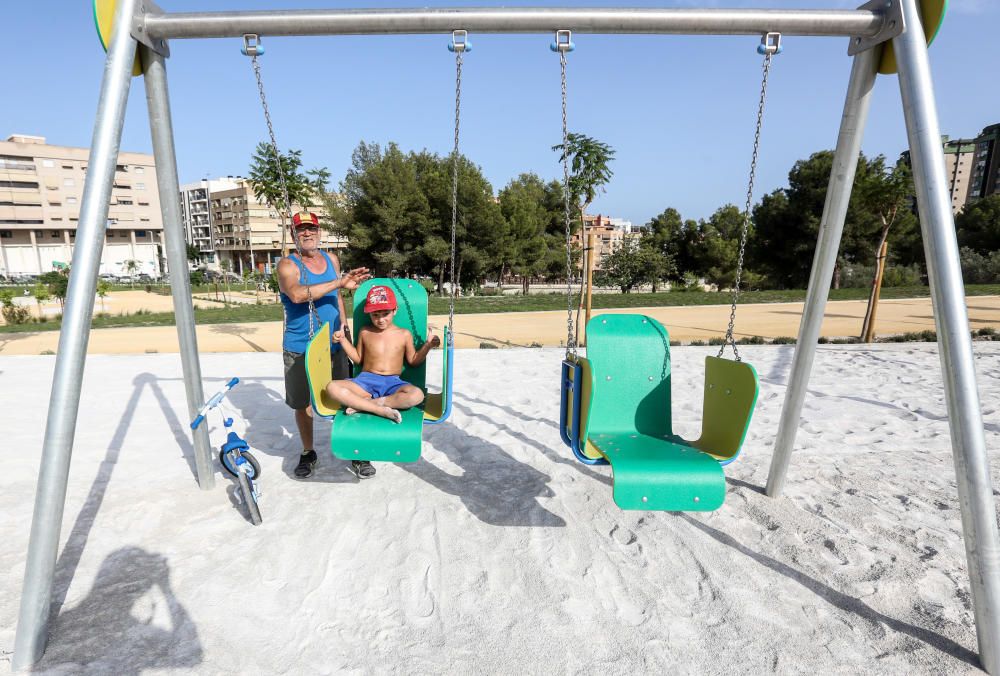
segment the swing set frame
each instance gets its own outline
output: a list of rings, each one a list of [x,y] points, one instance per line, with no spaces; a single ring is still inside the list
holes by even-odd
[[[106,36],[107,55],[96,116],[48,412],[12,665],[14,671],[28,669],[42,657],[47,641],[54,574],[98,273],[127,100],[133,73],[144,77],[187,403],[192,419],[204,401],[180,209],[179,188],[166,74],[169,40],[224,37],[388,34],[515,33],[641,34],[847,36],[853,61],[807,295],[766,488],[768,496],[778,497],[785,482],[840,241],[876,75],[897,72],[911,157],[939,346],[981,664],[991,674],[1000,673],[1000,546],[967,311],[928,58],[928,39],[936,30],[947,0],[872,0],[856,10],[827,10],[600,8],[355,9],[166,13],[149,0],[97,0],[98,5],[113,5],[113,25],[97,26]],[[212,452],[205,426],[193,432],[200,488],[209,489],[214,485]]]

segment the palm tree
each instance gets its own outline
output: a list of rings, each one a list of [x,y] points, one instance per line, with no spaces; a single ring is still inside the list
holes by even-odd
[[[609,182],[613,174],[609,166],[616,153],[610,146],[591,137],[576,133],[568,133],[566,144],[555,145],[551,148],[560,153],[560,161],[569,160],[570,166],[569,188],[571,200],[578,206],[581,229],[581,244],[584,249],[587,244],[587,230],[584,214],[596,197],[599,192],[603,192],[603,186]],[[581,288],[580,305],[582,305],[585,291],[585,283]],[[579,309],[577,315],[577,334],[579,334]]]
[[[130,284],[130,288],[134,288],[134,276],[140,266],[140,261],[133,259],[128,259],[122,262],[123,269],[129,277]]]

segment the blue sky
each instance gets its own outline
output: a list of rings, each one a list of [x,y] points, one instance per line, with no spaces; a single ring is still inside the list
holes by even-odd
[[[725,202],[743,204],[761,70],[756,37],[580,36],[569,59],[569,128],[604,140],[617,150],[614,179],[591,210],[642,223],[671,205],[688,218],[706,217]],[[337,182],[349,165],[351,152],[360,139],[448,153],[453,137],[454,57],[446,48],[451,36],[263,38],[268,53],[260,59],[280,147],[302,150],[306,167],[327,166]],[[533,171],[548,179],[562,175],[551,146],[560,141],[559,58],[548,49],[550,36],[471,35],[474,48],[464,63],[462,151],[479,165],[497,190],[521,172]],[[7,4],[0,132],[43,135],[56,145],[89,146],[104,56],[94,30],[89,0],[49,0],[45,2]],[[207,176],[246,174],[252,148],[267,135],[249,60],[240,53],[241,39],[172,41],[168,69],[180,178],[188,182]],[[788,170],[796,160],[835,144],[850,65],[845,38],[787,37],[772,69],[755,198],[785,184]],[[1000,93],[994,71],[1000,3],[983,0],[951,0],[948,17],[930,52],[942,134],[967,137],[1000,120]],[[879,76],[863,151],[895,158],[906,146],[897,78]],[[353,4],[295,0],[159,0],[165,11],[334,7],[477,6],[492,4],[480,1],[442,2],[371,1]],[[731,0],[727,2],[630,2],[622,6],[850,8],[862,3],[837,0]],[[133,80],[122,150],[151,152],[142,78]],[[579,1],[571,6],[608,6],[613,3]],[[557,4],[520,2],[522,7]]]

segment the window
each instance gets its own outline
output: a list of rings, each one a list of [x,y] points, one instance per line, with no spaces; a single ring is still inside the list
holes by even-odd
[[[63,182],[63,186],[66,187],[74,187],[75,183],[74,179],[70,178],[66,178]]]
[[[16,170],[35,171],[34,158],[27,156],[5,155],[0,155],[0,169]]]
[[[59,238],[61,233],[57,230],[52,230],[50,234],[51,238]]]
[[[36,237],[42,237],[44,234],[44,232],[40,230],[36,230],[35,229],[34,234]]]
[[[38,182],[9,180],[0,180],[0,188],[38,189],[39,186]]]
[[[67,205],[74,205],[78,203],[78,199],[75,197],[67,197],[66,201]]]
[[[149,218],[141,217],[139,220],[142,222],[149,222],[150,220]]]
[[[62,202],[60,201],[50,201],[48,202],[49,206],[62,206]]]
[[[149,202],[140,200],[138,203],[139,206],[149,206]]]
[[[130,190],[132,186],[126,184],[114,183],[113,188],[126,190]]]
[[[128,165],[124,165],[118,164],[115,169],[116,171],[121,172],[127,172],[128,170]]]
[[[143,183],[136,183],[135,186],[136,190],[145,190],[145,184]]]
[[[0,238],[8,239],[13,237],[12,232],[12,231],[8,230],[0,230]]]
[[[50,159],[43,159],[42,162],[42,166],[46,168],[53,168],[55,165],[54,160]]]
[[[74,168],[72,164],[65,164],[61,165],[63,169],[71,170]]]
[[[61,221],[64,219],[61,217],[51,217],[50,220],[53,221]]]
[[[0,224],[8,224],[12,225],[16,224],[20,225],[29,224],[42,224],[45,222],[40,219],[0,219]],[[35,231],[38,236],[42,235],[43,231]]]
[[[133,205],[133,201],[130,199],[124,199],[120,198],[116,201],[118,205]]]
[[[135,234],[137,238],[145,238],[147,235],[147,231],[143,230],[137,230],[136,229]]]
[[[120,236],[123,238],[128,238],[129,236],[129,232],[127,231],[120,231]]]
[[[136,174],[143,174],[144,172],[144,167],[140,166],[138,166],[134,168]]]

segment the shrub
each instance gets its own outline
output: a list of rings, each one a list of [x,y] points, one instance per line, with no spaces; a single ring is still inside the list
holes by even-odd
[[[962,247],[960,251],[960,260],[965,283],[995,283],[1000,281],[1000,251],[991,252],[988,256],[979,253],[968,247]]]
[[[706,342],[702,340],[694,340],[689,343],[690,346],[705,346]]]
[[[763,338],[759,336],[753,336],[751,337],[744,337],[738,340],[736,344],[743,345],[762,345],[766,343]]]
[[[798,341],[795,337],[782,336],[773,339],[771,344],[794,344]]]
[[[714,337],[709,339],[708,344],[710,346],[722,346],[727,344],[725,338],[719,337]]]
[[[991,337],[996,335],[997,333],[995,329],[991,327],[984,327],[979,329],[976,333],[980,336],[989,336]]]
[[[486,342],[481,342],[479,346],[481,350],[482,349],[499,349],[498,346],[492,343]]]
[[[828,338],[821,336],[818,339],[817,343],[820,344],[827,344],[830,342]]]

